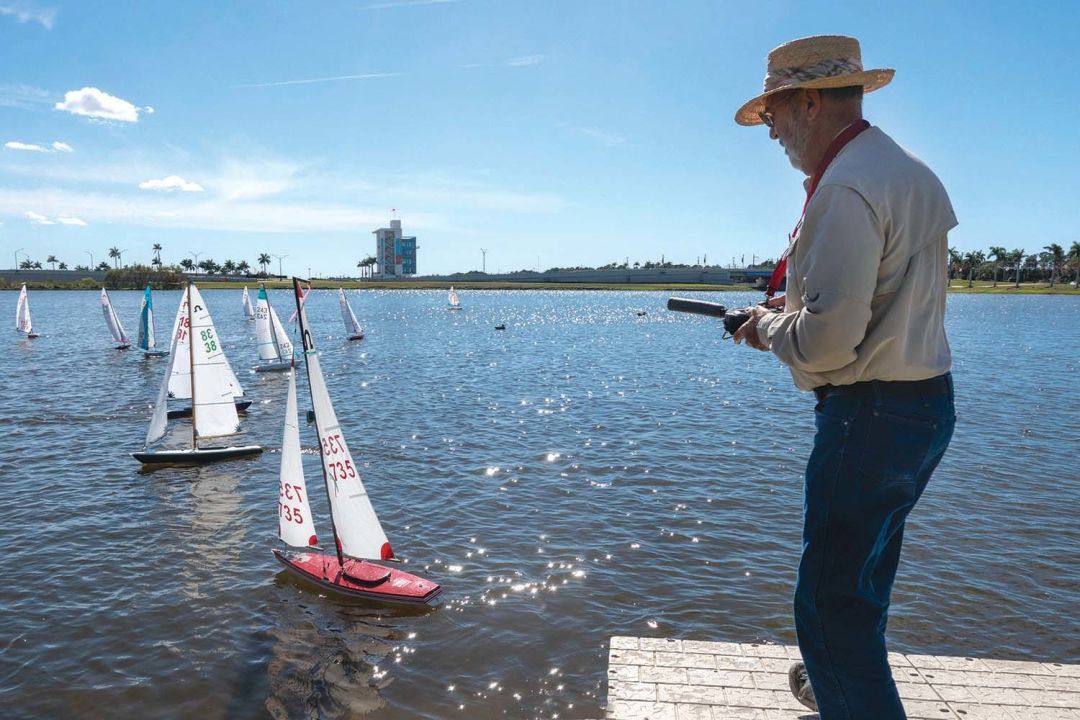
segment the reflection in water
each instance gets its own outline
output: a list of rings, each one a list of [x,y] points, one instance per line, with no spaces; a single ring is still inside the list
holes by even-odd
[[[406,630],[412,618],[433,612],[432,608],[405,606],[401,607],[329,597],[316,586],[307,583],[283,569],[274,578],[275,604],[274,626],[269,630],[273,643],[267,670],[270,685],[265,706],[274,718],[326,717],[343,718],[360,717],[386,705],[380,691],[393,681],[392,667],[408,649],[396,642],[408,636]]]

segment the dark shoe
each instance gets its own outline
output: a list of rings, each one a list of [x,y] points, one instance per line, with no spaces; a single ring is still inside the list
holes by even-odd
[[[806,707],[817,712],[818,709],[813,690],[810,684],[804,662],[797,662],[790,667],[788,674],[789,686],[792,693],[796,700]]]

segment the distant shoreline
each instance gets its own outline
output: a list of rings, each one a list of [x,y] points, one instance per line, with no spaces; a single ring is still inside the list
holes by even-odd
[[[562,290],[613,291],[691,292],[761,292],[752,285],[743,283],[728,284],[666,283],[583,283],[475,281],[460,282],[409,280],[382,281],[378,280],[315,279],[311,281],[314,288],[323,289],[422,290],[446,290],[451,286],[463,290],[529,290],[558,291]],[[954,280],[948,288],[948,293],[965,294],[1039,295],[1074,295],[1080,297],[1080,289],[1060,282],[1052,287],[1042,283],[1022,283],[1019,288],[1011,284],[999,283],[995,288],[990,281],[976,281],[972,288],[967,287],[967,282]],[[208,280],[196,275],[193,279],[201,289],[239,289],[244,286],[255,287],[261,282],[269,289],[291,289],[291,280],[280,280],[275,278],[232,280]],[[73,282],[37,281],[27,272],[26,284],[29,290],[78,290],[99,291],[102,283]],[[18,290],[21,283],[6,283],[1,289]]]

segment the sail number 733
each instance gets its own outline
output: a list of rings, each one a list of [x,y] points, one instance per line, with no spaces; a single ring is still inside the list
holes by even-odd
[[[338,434],[326,435],[321,438],[322,449],[326,466],[334,480],[357,477],[356,471],[352,464],[352,460],[347,451],[342,436]]]

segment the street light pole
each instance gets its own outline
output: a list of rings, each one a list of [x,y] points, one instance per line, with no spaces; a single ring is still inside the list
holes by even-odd
[[[199,257],[202,253],[201,252],[197,253],[190,251],[187,253],[195,258],[195,269],[196,275],[199,267],[198,263],[199,261]]]
[[[18,248],[20,249],[15,250],[14,255],[15,262],[14,267],[15,271],[18,272],[19,268],[18,254],[24,250],[23,248]]]
[[[90,259],[90,271],[94,271],[93,255],[91,251],[84,251],[84,253],[89,255]]]
[[[487,250],[482,248],[481,247],[482,259],[482,272],[486,275],[486,254]]]
[[[282,266],[282,260],[290,256],[288,254],[282,255],[270,254],[279,260],[279,277],[283,277]]]

